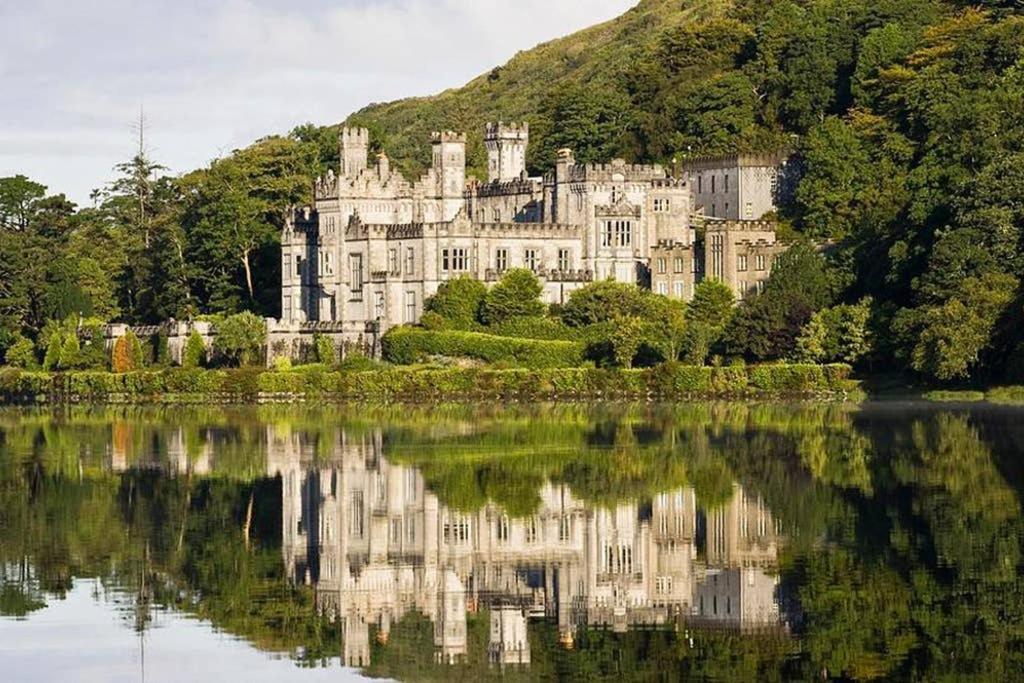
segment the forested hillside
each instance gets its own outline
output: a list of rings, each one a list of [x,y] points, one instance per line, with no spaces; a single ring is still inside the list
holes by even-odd
[[[409,174],[420,171],[428,159],[427,133],[438,128],[465,130],[470,134],[470,166],[482,177],[484,155],[479,133],[485,120],[530,120],[532,171],[544,171],[560,146],[573,147],[581,161],[609,158],[665,162],[688,155],[793,146],[803,158],[805,176],[781,219],[800,236],[835,243],[826,260],[803,253],[790,260],[762,295],[745,300],[713,345],[717,357],[756,361],[780,358],[843,358],[841,347],[857,346],[856,360],[868,370],[908,369],[935,381],[997,381],[1024,378],[1024,242],[1024,7],[1016,0],[965,3],[939,0],[644,0],[620,18],[522,53],[464,86],[432,97],[368,106],[345,122],[370,127],[372,138]],[[282,137],[269,138],[182,178],[154,179],[160,169],[143,155],[123,167],[121,180],[105,188],[96,207],[80,210],[27,179],[5,179],[0,194],[0,354],[23,335],[36,338],[47,321],[80,312],[107,319],[156,321],[165,317],[246,309],[277,315],[277,235],[285,205],[308,200],[309,177],[337,162],[336,128],[305,125]]]

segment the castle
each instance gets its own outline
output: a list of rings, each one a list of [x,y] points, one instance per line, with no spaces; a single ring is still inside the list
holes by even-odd
[[[545,303],[564,303],[572,291],[594,280],[611,279],[654,287],[656,292],[688,300],[705,271],[731,284],[739,295],[764,282],[778,248],[771,225],[746,221],[773,210],[783,157],[699,159],[678,178],[660,165],[631,165],[620,159],[604,164],[578,164],[571,149],[559,150],[554,169],[542,177],[529,177],[525,163],[529,137],[528,124],[488,124],[483,136],[488,156],[488,181],[466,178],[466,136],[452,131],[432,134],[432,166],[416,182],[408,182],[381,153],[372,167],[368,162],[370,143],[367,129],[344,128],[340,135],[340,165],[315,181],[315,204],[289,216],[282,234],[281,327],[321,327],[349,338],[420,320],[425,302],[444,281],[465,275],[493,284],[509,268],[527,268],[539,276]],[[715,258],[695,244],[694,216],[703,217],[720,242]],[[738,276],[741,255],[765,268]],[[719,221],[716,201],[721,194],[723,224]],[[696,189],[687,178],[698,177]]]

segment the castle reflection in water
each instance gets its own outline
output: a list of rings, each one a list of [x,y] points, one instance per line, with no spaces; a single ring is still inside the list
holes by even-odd
[[[714,510],[703,511],[690,486],[662,493],[649,500],[602,507],[580,501],[565,485],[545,484],[539,492],[541,504],[532,516],[514,519],[493,503],[471,513],[447,508],[428,490],[418,470],[393,463],[385,457],[381,435],[348,439],[343,433],[330,461],[314,460],[311,446],[303,443],[301,434],[276,434],[270,442],[269,469],[282,477],[282,540],[285,563],[294,581],[313,584],[319,609],[343,622],[344,661],[351,666],[369,665],[371,623],[379,640],[387,641],[392,624],[413,609],[432,619],[437,659],[453,662],[467,653],[467,612],[487,608],[490,612],[489,659],[499,664],[530,663],[527,622],[531,617],[557,620],[561,642],[571,648],[576,630],[583,627],[623,630],[633,627],[679,624],[747,630],[782,628],[775,571],[779,539],[777,524],[761,501],[734,484],[730,501]]]
[[[454,662],[468,654],[467,613],[487,609],[490,615],[489,660],[502,665],[530,664],[529,619],[557,620],[560,641],[571,648],[579,628],[627,629],[666,626],[717,628],[741,631],[785,630],[778,597],[777,561],[780,539],[778,524],[759,499],[734,483],[729,501],[705,510],[691,486],[663,492],[650,499],[604,506],[577,499],[567,485],[547,483],[539,490],[540,505],[530,517],[511,517],[493,503],[471,513],[448,508],[428,489],[418,469],[389,462],[380,430],[353,437],[341,429],[325,454],[324,443],[301,431],[266,427],[267,473],[282,480],[282,553],[291,581],[313,585],[319,610],[342,623],[344,663],[361,667],[370,665],[370,628],[380,642],[387,642],[392,625],[413,609],[432,620],[437,661]],[[187,456],[185,438],[170,433],[163,466],[202,475],[210,471],[216,448],[212,439]],[[122,470],[129,460],[114,441],[113,467]]]

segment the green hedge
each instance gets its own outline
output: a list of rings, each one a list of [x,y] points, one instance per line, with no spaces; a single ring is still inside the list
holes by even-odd
[[[420,362],[431,356],[439,356],[455,358],[470,358],[490,363],[502,363],[534,369],[580,366],[583,362],[583,347],[580,343],[565,341],[525,339],[472,332],[427,330],[411,327],[399,327],[388,332],[382,339],[382,348],[385,359],[393,363],[406,365]]]
[[[248,369],[232,370],[170,369],[119,374],[93,371],[53,373],[0,369],[0,401],[25,403],[100,402],[170,402],[183,401],[232,402],[300,399],[406,401],[478,399],[636,399],[673,400],[682,398],[838,394],[851,390],[849,366],[776,365],[741,367],[700,367],[666,364],[657,368],[625,370],[574,367],[535,369],[451,368],[429,369],[387,368],[364,371],[334,371],[322,368],[282,372]]]

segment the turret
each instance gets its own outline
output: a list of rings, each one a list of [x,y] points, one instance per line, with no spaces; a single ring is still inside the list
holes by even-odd
[[[363,170],[367,168],[369,144],[369,131],[364,128],[352,128],[344,127],[339,137],[340,149],[340,176],[347,178],[354,178]]]
[[[445,132],[436,132],[432,134],[433,156],[433,165],[439,185],[439,196],[447,199],[452,198],[461,200],[465,184],[465,159],[466,135],[449,131]],[[445,218],[450,221],[450,216]]]
[[[489,182],[514,180],[521,177],[525,170],[525,160],[529,137],[529,128],[528,123],[510,124],[500,122],[486,124],[484,137],[484,141],[488,152],[488,178]]]

